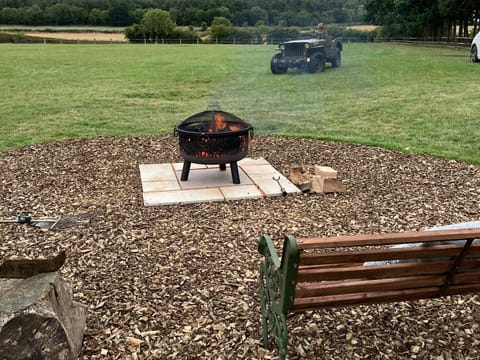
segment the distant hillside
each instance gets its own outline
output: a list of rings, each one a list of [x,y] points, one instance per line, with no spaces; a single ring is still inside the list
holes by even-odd
[[[281,0],[198,0],[194,1],[182,0],[66,0],[59,2],[55,0],[0,0],[0,25],[27,25],[31,26],[46,25],[56,26],[67,25],[116,26],[127,26],[140,22],[145,12],[150,9],[156,8],[168,11],[178,26],[209,26],[215,17],[226,17],[236,26],[253,26],[259,24],[289,26],[312,26],[319,22],[330,23],[349,23],[362,22],[365,14],[364,9],[365,0],[305,0],[301,1]]]

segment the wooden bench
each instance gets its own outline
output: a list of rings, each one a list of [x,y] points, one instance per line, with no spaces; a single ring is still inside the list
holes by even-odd
[[[277,255],[273,241],[269,236],[263,234],[258,244],[258,250],[265,257],[260,266],[260,290],[263,330],[263,346],[268,349],[269,333],[273,336],[278,346],[280,359],[285,359],[288,337],[286,322],[288,313],[314,309],[369,304],[374,304],[443,297],[444,296],[480,292],[480,242],[473,239],[480,239],[480,228],[476,229],[423,231],[382,234],[296,239],[292,236],[285,236],[281,260]]]

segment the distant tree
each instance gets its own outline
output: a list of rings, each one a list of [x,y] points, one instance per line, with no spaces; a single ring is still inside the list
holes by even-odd
[[[53,5],[48,7],[47,7],[45,11],[45,15],[46,21],[50,24],[57,25],[61,25],[82,24],[86,16],[83,9],[76,6],[70,5],[66,3],[57,3]]]
[[[142,21],[143,17],[148,10],[149,9],[144,9],[139,8],[129,11],[129,16],[133,23],[138,24]]]
[[[220,6],[222,7],[217,7],[206,10],[205,13],[206,20],[209,24],[210,23],[212,22],[214,18],[219,17],[225,18],[230,20],[232,16],[229,8],[228,8],[224,6]]]
[[[32,25],[32,26],[44,24],[43,12],[39,5],[36,4],[26,9],[25,18],[26,21],[28,25]]]
[[[125,36],[129,41],[134,42],[139,42],[144,40],[145,38],[145,30],[143,26],[138,24],[133,24],[135,25],[126,28],[125,31]]]
[[[268,12],[262,8],[258,6],[254,6],[254,7],[246,9],[240,10],[242,11],[237,12],[234,18],[236,24],[242,24],[246,21],[250,26],[254,26],[258,21],[263,21],[266,25],[268,22]]]
[[[176,20],[177,24],[182,25],[192,25],[199,26],[203,21],[207,21],[207,19],[206,12],[202,9],[201,9],[194,7],[188,7],[182,12],[178,13],[178,17]]]
[[[1,9],[0,16],[2,23],[7,24],[18,24],[22,22],[20,20],[21,18],[19,9],[11,7],[3,7],[5,8]]]
[[[222,17],[215,17],[212,21],[211,25],[212,27],[216,26],[220,26],[231,27],[233,26],[231,22],[228,18]]]
[[[229,19],[228,19],[224,17],[215,17],[212,22],[210,30],[212,39],[221,39],[225,38],[229,36],[233,33],[233,26]]]
[[[109,24],[113,26],[126,26],[131,24],[132,20],[130,17],[130,6],[134,7],[132,3],[127,0],[111,0],[111,7],[109,10]]]
[[[365,0],[366,19],[374,24],[382,26],[380,36],[414,36],[421,37],[428,36],[435,37],[453,34],[464,36],[469,36],[469,25],[476,25],[480,11],[480,1],[476,0],[423,0],[419,1],[409,0]]]
[[[93,8],[90,12],[88,16],[88,23],[91,25],[106,25],[108,24],[109,14],[108,10],[102,10],[95,8]]]
[[[176,25],[170,16],[169,12],[162,10],[158,9],[154,9],[146,12],[142,20],[142,26],[144,27],[147,38],[152,39],[158,40],[160,38],[168,38],[171,33],[175,30]]]

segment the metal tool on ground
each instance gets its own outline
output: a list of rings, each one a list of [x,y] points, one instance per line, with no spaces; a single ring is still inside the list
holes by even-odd
[[[17,218],[9,219],[4,219],[0,220],[0,223],[15,223],[26,224],[30,224],[32,220],[31,216],[23,214],[21,214],[16,217]]]
[[[0,219],[0,223],[15,223],[26,224],[37,227],[42,228],[50,229],[61,230],[78,226],[84,226],[90,223],[90,221],[95,215],[91,213],[81,213],[83,214],[63,216],[59,218],[33,218],[29,215],[25,214],[21,214],[15,217],[10,218],[6,219]]]
[[[275,181],[276,181],[279,186],[282,193],[282,196],[286,197],[288,193],[287,192],[283,186],[281,185],[280,180],[280,176],[274,176],[271,178]]]
[[[29,215],[25,214],[22,214],[18,215],[14,218],[4,219],[0,219],[0,223],[13,223],[26,224],[38,227],[45,228],[49,228],[49,229],[53,228],[59,219],[43,218],[33,218]]]

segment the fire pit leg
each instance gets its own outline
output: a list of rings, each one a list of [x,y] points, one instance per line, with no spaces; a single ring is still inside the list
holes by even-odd
[[[182,167],[181,181],[187,181],[188,179],[191,163],[190,161],[184,161],[183,168]]]
[[[240,180],[238,168],[237,163],[235,160],[234,162],[230,162],[231,171],[233,183],[236,184],[240,184]]]
[[[221,171],[225,171],[226,169],[226,164],[224,163],[222,164],[220,164],[220,169]]]

